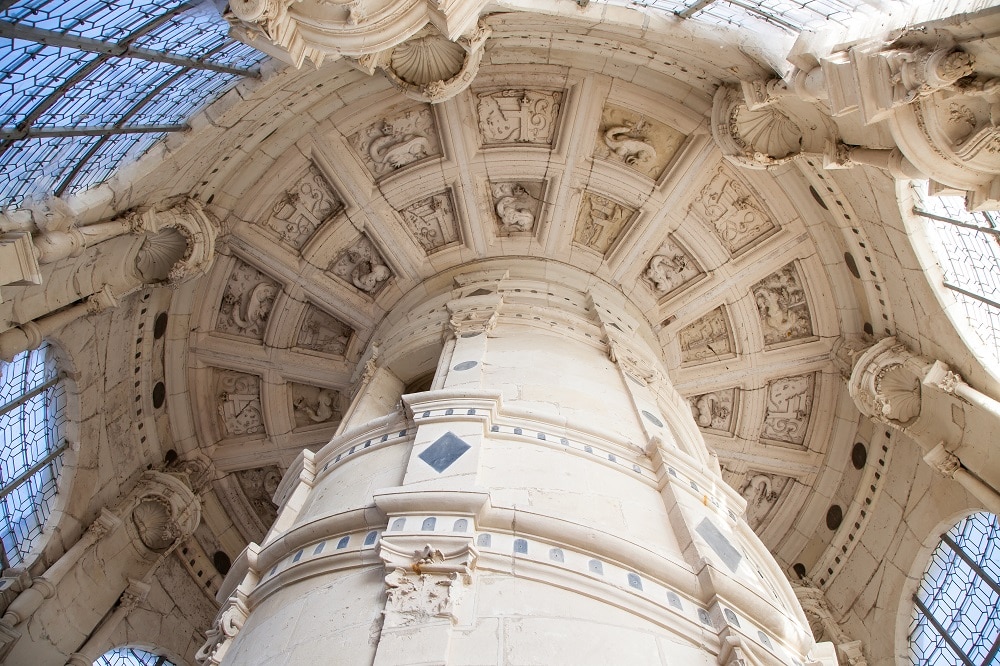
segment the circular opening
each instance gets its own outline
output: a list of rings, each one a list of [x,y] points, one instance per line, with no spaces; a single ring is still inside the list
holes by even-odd
[[[157,315],[154,324],[154,339],[161,339],[167,330],[168,316],[166,312],[162,312]]]
[[[800,562],[793,565],[793,571],[800,579],[805,578],[807,572],[806,568],[804,564]]]
[[[161,381],[154,386],[152,393],[152,399],[153,407],[157,409],[161,408],[164,404],[166,395],[165,388],[165,384]]]
[[[867,459],[867,450],[864,444],[859,442],[854,445],[851,455],[852,465],[859,470],[865,467]]]
[[[811,194],[815,200],[823,209],[828,210],[828,207],[814,186],[810,185],[809,190]]]
[[[864,332],[869,335],[873,335],[874,333],[873,327],[871,323],[867,322],[865,322],[863,328]]]
[[[213,564],[220,574],[225,575],[228,573],[231,567],[231,560],[225,552],[221,551],[216,551],[213,556]]]
[[[853,256],[849,252],[845,252],[844,257],[846,264],[848,268],[851,273],[855,278],[860,279],[860,272],[855,260]]]
[[[178,455],[176,451],[171,449],[166,452],[164,457],[164,461],[166,465],[170,465],[177,461]]]
[[[841,524],[843,520],[843,513],[842,508],[838,505],[832,505],[828,510],[826,520],[827,527],[831,530],[836,530]]]

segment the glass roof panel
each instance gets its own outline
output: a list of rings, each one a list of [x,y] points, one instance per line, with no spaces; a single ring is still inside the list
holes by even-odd
[[[97,143],[100,137],[46,137],[21,140],[4,152],[0,164],[0,204],[16,206],[26,197],[51,194],[67,172]]]
[[[228,38],[228,26],[211,4],[171,0],[0,0],[0,26],[7,25],[7,34],[18,34],[18,40],[0,38],[0,126],[7,132],[28,131],[27,137],[0,139],[0,200],[6,205],[19,205],[24,197],[75,192],[103,181],[124,161],[138,157],[164,135],[161,126],[182,127],[191,114],[241,79],[237,73],[211,71],[200,64],[229,67],[251,74],[266,55]],[[106,134],[119,128],[144,130],[144,134]],[[108,54],[107,47],[136,49],[121,56]],[[17,27],[57,33],[55,37],[43,33],[15,32]],[[76,136],[49,136],[45,133],[68,131],[78,132]],[[59,45],[43,45],[33,40],[60,39]]]
[[[64,193],[73,194],[99,184],[112,175],[120,163],[128,162],[130,158],[138,158],[163,137],[166,133],[152,133],[148,134],[116,134],[102,137],[100,142],[95,143],[96,151],[79,169],[65,186]]]
[[[24,121],[28,113],[63,84],[66,79],[86,65],[97,59],[98,55],[73,49],[52,47],[20,40],[0,39],[0,126],[8,128]]]
[[[624,5],[655,9],[671,13],[681,14],[687,17],[709,23],[753,28],[763,22],[779,26],[788,31],[818,30],[829,26],[831,22],[847,27],[858,11],[871,11],[873,3],[868,0],[647,0],[603,0]]]
[[[169,78],[185,70],[174,65],[130,59],[111,58],[99,66],[85,78],[71,88],[45,113],[41,115],[35,123],[35,127],[75,127],[90,126],[107,127],[113,125]]]
[[[162,25],[139,38],[133,43],[136,47],[165,52],[184,57],[197,58],[224,45],[228,38],[228,24],[220,20],[218,14],[199,9],[179,14],[171,18]]]
[[[121,41],[151,21],[180,6],[190,4],[177,0],[20,0],[0,15],[2,19],[31,27],[111,42]]]
[[[189,117],[192,106],[199,106],[201,101],[209,99],[230,86],[238,77],[211,71],[190,69],[182,71],[176,79],[170,82],[169,88],[145,102],[130,119],[128,125],[169,125],[182,123]]]

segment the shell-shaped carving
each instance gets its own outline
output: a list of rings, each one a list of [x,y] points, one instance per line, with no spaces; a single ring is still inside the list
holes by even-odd
[[[882,408],[883,416],[902,423],[907,423],[919,415],[921,407],[921,390],[919,378],[908,368],[904,365],[895,365],[886,371],[878,378],[876,388],[886,400]]]
[[[735,117],[735,125],[741,139],[749,150],[765,155],[773,159],[781,159],[799,152],[803,136],[800,128],[786,116],[775,109],[767,108],[753,111],[741,106]]]
[[[434,82],[449,80],[460,73],[465,59],[465,51],[460,45],[450,41],[443,36],[430,34],[416,37],[394,48],[390,60],[390,66],[397,76],[404,81],[413,85],[424,86]]]
[[[153,497],[146,497],[136,505],[132,513],[132,519],[139,537],[143,544],[148,548],[155,551],[163,550],[170,546],[176,537],[176,530],[172,518],[172,512],[169,502],[161,498]]]
[[[157,233],[147,235],[135,258],[136,268],[144,282],[149,283],[161,282],[167,280],[174,265],[183,260],[188,252],[189,242],[177,228],[167,228]]]
[[[249,22],[257,22],[267,18],[270,14],[274,13],[273,0],[231,0],[229,4],[231,10],[239,19]]]

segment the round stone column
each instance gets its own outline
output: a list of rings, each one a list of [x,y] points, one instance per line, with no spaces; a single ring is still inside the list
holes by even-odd
[[[539,261],[509,260],[474,264],[439,275],[404,297],[375,334],[363,385],[339,435],[316,454],[306,452],[279,487],[280,515],[263,545],[248,547],[223,591],[231,596],[200,655],[205,663],[246,664],[354,664],[790,664],[814,662],[812,637],[789,583],[741,516],[746,503],[725,483],[694,422],[688,404],[673,390],[658,358],[656,338],[642,314],[616,289],[572,267]],[[406,393],[405,385],[434,372],[430,391]]]

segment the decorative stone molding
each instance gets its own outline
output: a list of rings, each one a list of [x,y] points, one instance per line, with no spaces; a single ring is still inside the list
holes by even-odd
[[[126,527],[136,543],[155,553],[160,553],[192,535],[201,519],[201,502],[184,481],[176,475],[154,471],[148,471],[143,474],[130,506]]]
[[[477,335],[481,333],[488,333],[496,326],[503,304],[503,295],[497,291],[485,294],[466,297],[449,301],[447,307],[450,314],[449,325],[455,336]]]
[[[343,357],[353,334],[353,329],[345,323],[314,306],[310,305],[307,308],[296,338],[296,346],[307,349]]]
[[[249,615],[247,586],[243,582],[234,592],[223,605],[216,617],[214,624],[207,632],[205,642],[198,650],[195,657],[196,661],[205,666],[220,666],[233,640],[242,628]]]
[[[842,665],[857,666],[869,666],[863,652],[863,645],[861,641],[851,639],[835,619],[823,591],[804,581],[791,584],[793,589],[802,607],[814,636],[817,641],[830,641],[836,647],[836,651]]]
[[[401,215],[407,228],[425,252],[431,254],[451,246],[460,241],[460,234],[450,192],[446,190],[417,201],[400,210]]]
[[[392,272],[386,264],[387,263],[373,243],[365,236],[360,236],[352,245],[344,249],[335,260],[330,263],[327,270],[364,293],[376,296],[392,277]]]
[[[435,543],[412,548],[415,539],[420,541],[421,535],[409,537],[382,538],[378,552],[386,567],[387,598],[384,614],[386,627],[408,626],[437,618],[446,619],[453,623],[457,620],[456,612],[465,587],[471,584],[478,552],[470,537],[448,537],[434,535]]]
[[[679,331],[677,336],[682,362],[687,363],[695,363],[715,360],[729,356],[735,352],[735,346],[728,319],[723,306],[719,306]]]
[[[366,166],[376,179],[380,178],[425,158],[441,155],[441,148],[433,112],[429,106],[423,105],[402,112],[390,113],[350,137],[350,142]]]
[[[158,281],[164,281],[169,285],[174,286],[207,273],[213,264],[218,226],[204,211],[200,203],[192,199],[185,199],[179,203],[165,209],[155,208],[137,214],[129,219],[133,229],[141,228],[146,234],[146,239],[136,258],[137,265],[154,264],[155,270],[149,270],[150,277]],[[174,235],[183,243],[178,244],[170,239]]]
[[[769,167],[802,155],[823,154],[826,168],[846,168],[862,163],[884,169],[897,178],[931,178],[943,188],[965,191],[970,209],[1000,209],[1000,136],[993,113],[1000,94],[1000,79],[977,69],[974,55],[951,45],[947,25],[924,37],[910,34],[894,44],[876,40],[863,41],[832,53],[799,54],[796,61],[804,67],[794,69],[783,79],[742,82],[741,91],[729,85],[719,89],[713,103],[713,138],[729,160],[751,168]],[[888,129],[895,148],[879,138],[878,145],[847,145],[844,136],[865,142],[867,134],[857,132],[858,127]]]
[[[363,56],[357,60],[357,67],[370,74],[379,68],[394,86],[407,97],[423,102],[438,103],[448,100],[464,90],[470,85],[478,72],[483,55],[485,43],[493,31],[489,26],[480,20],[474,28],[455,40],[449,38],[433,25],[426,26],[405,42],[380,52]]]
[[[912,354],[906,346],[897,343],[894,337],[882,339],[858,357],[851,375],[849,386],[850,394],[859,408],[865,415],[900,429],[914,422],[921,413],[921,381],[930,368],[930,362]]]
[[[811,337],[813,333],[810,310],[799,271],[795,263],[790,263],[754,285],[752,290],[760,318],[760,322],[766,349],[788,342]]]
[[[225,17],[230,23],[235,37],[299,68],[307,57],[318,68],[327,57],[362,56],[384,52],[414,36],[430,22],[448,40],[455,41],[476,31],[476,22],[486,1],[441,3],[434,0],[329,0],[322,3],[304,4],[291,0],[233,0]]]
[[[498,231],[500,235],[507,236],[523,232],[531,232],[534,227],[540,208],[544,183],[512,182],[501,182],[492,184],[491,191],[493,206],[497,217]]]
[[[711,180],[703,186],[688,208],[688,212],[700,219],[716,234],[724,247],[734,256],[744,253],[778,231],[778,227],[756,196],[736,177],[725,167],[720,166],[713,174]]]
[[[561,91],[525,89],[506,89],[497,91],[477,93],[477,109],[481,138],[484,146],[516,145],[533,145],[550,146],[554,144],[563,95]]]
[[[574,242],[602,254],[607,254],[625,228],[636,216],[636,209],[619,203],[596,193],[585,192],[580,207],[573,237]]]
[[[803,447],[807,444],[805,440],[813,404],[816,379],[815,373],[777,379],[768,383],[765,416],[760,438],[786,444]]]

